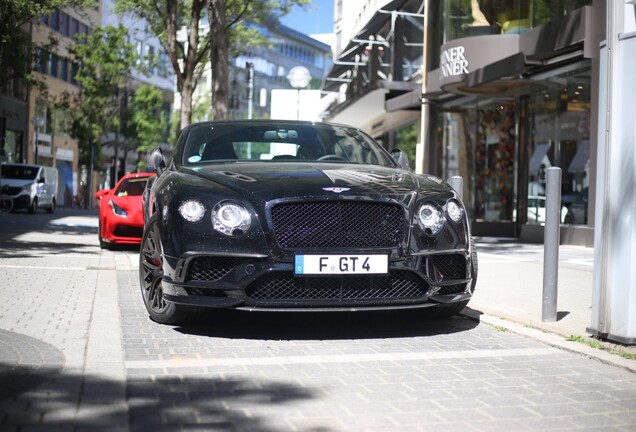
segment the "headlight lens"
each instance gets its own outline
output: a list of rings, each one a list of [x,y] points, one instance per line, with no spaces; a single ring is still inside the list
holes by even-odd
[[[440,209],[435,206],[431,204],[423,204],[419,209],[417,215],[420,223],[427,234],[433,235],[437,234],[441,231],[444,226],[445,220],[442,213]]]
[[[196,222],[200,221],[203,217],[205,213],[205,208],[202,203],[196,200],[188,200],[181,203],[179,207],[179,212],[184,219],[189,222]]]
[[[225,235],[240,235],[246,232],[251,227],[251,217],[248,211],[241,205],[229,202],[221,202],[215,206],[212,215],[212,221],[215,230]]]
[[[457,202],[451,199],[446,206],[446,211],[449,217],[453,222],[457,223],[461,221],[463,216],[463,209],[461,205]]]
[[[127,217],[127,212],[122,208],[116,204],[111,200],[109,200],[109,205],[111,208],[114,214],[121,217]]]

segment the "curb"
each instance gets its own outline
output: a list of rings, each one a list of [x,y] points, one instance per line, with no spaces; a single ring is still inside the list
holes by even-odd
[[[501,327],[513,333],[535,339],[554,347],[567,351],[583,355],[589,358],[595,359],[603,363],[619,367],[633,373],[636,373],[636,360],[627,359],[602,349],[594,348],[584,344],[574,341],[569,341],[564,338],[571,335],[565,335],[561,332],[547,326],[537,327],[534,323],[528,322],[522,322],[494,313],[465,308],[460,314],[472,320],[495,327]],[[599,342],[607,349],[612,349],[612,345],[608,343],[587,337],[585,338]]]

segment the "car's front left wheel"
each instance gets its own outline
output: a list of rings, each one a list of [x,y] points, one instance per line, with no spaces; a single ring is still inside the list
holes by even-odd
[[[139,274],[141,291],[144,303],[151,319],[162,324],[176,324],[185,321],[190,311],[190,308],[173,304],[165,301],[163,297],[163,288],[162,284],[163,274],[163,267],[162,248],[157,215],[155,214],[148,222],[143,234],[140,251],[140,257]]]

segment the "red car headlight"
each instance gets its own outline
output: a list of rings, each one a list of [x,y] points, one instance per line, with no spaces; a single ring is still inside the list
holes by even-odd
[[[111,200],[109,200],[109,205],[116,216],[123,217],[128,217],[128,213],[122,208],[116,204]]]

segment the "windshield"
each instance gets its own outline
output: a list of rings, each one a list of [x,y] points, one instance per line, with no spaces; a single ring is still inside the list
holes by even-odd
[[[139,178],[132,178],[122,181],[115,191],[115,196],[140,196],[143,194],[147,181],[147,177],[141,177]]]
[[[181,161],[182,165],[193,166],[208,163],[254,161],[299,162],[316,161],[334,163],[370,164],[391,167],[396,166],[391,157],[373,140],[355,129],[321,123],[267,122],[244,122],[204,123],[192,126],[186,139]]]
[[[30,166],[8,165],[2,165],[2,169],[1,174],[2,178],[12,179],[27,180],[35,180],[38,173],[39,169],[38,167]]]

